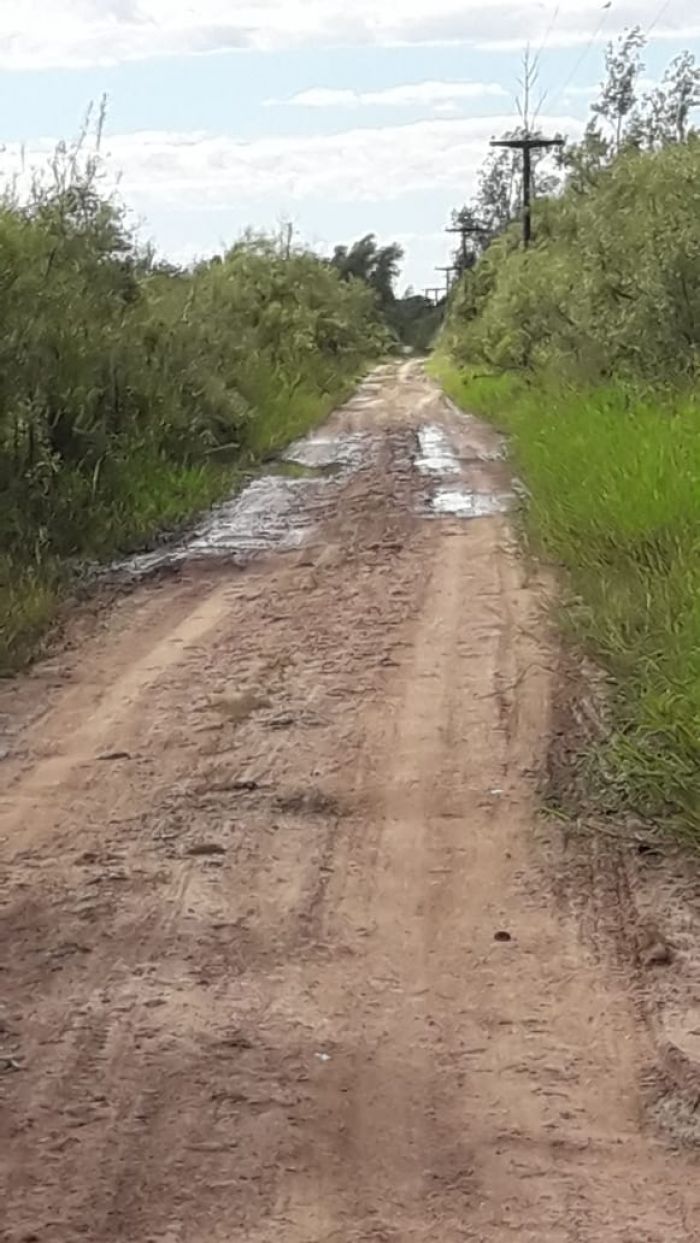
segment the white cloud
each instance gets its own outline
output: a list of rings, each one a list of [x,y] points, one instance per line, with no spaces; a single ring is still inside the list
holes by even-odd
[[[563,96],[568,99],[575,99],[592,100],[599,96],[601,91],[601,83],[569,86],[563,92]],[[642,76],[637,80],[637,91],[638,95],[650,92],[654,90],[658,87],[659,83],[658,79]]]
[[[158,207],[222,208],[247,202],[264,202],[268,209],[284,212],[290,204],[311,200],[333,203],[394,201],[408,194],[450,187],[459,198],[467,195],[487,151],[491,136],[513,126],[512,115],[452,120],[426,120],[414,124],[350,129],[333,135],[260,138],[246,143],[230,135],[201,132],[148,131],[116,135],[105,140],[104,149],[113,179],[120,177],[121,192],[128,202],[143,212]],[[22,169],[22,149],[9,145],[0,157],[0,176],[10,177]],[[570,117],[542,116],[542,124],[552,131],[580,133],[582,122]],[[28,167],[45,160],[51,145],[46,142],[25,157]]]
[[[499,83],[428,81],[395,86],[373,91],[358,91],[347,89],[313,88],[300,92],[287,100],[275,99],[267,101],[268,105],[292,106],[316,109],[337,108],[385,107],[396,108],[423,106],[436,109],[455,106],[461,101],[482,98],[507,97],[507,92]]]
[[[650,27],[659,14],[659,0],[615,0],[612,9],[603,12],[600,0],[560,0],[557,6],[546,0],[534,5],[517,0],[445,0],[394,0],[381,8],[369,0],[299,0],[179,0],[2,0],[0,7],[0,68],[15,70],[65,66],[101,65],[148,57],[202,53],[254,47],[261,49],[307,46],[454,43],[503,49],[547,38],[549,47],[587,43],[600,27],[601,37],[632,23]],[[654,37],[684,40],[700,36],[700,22],[687,19],[680,4],[665,11],[653,31]]]

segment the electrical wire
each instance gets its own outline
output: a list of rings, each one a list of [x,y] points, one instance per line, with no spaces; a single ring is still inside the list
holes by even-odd
[[[588,56],[594,43],[600,38],[608,19],[612,6],[606,7],[598,24],[574,65],[571,71],[556,95],[551,101],[551,107],[554,107],[558,102],[578,73]],[[671,0],[666,0],[667,5],[671,3]]]
[[[551,36],[555,28],[561,9],[561,0],[558,0],[554,8],[551,20],[546,30],[539,48],[534,59],[533,68],[535,76],[535,81],[539,73],[539,68],[543,54],[547,47]],[[532,127],[533,131],[549,92],[545,89],[542,93],[536,106],[532,122]]]
[[[538,69],[542,56],[547,47],[550,38],[556,25],[561,9],[561,0],[558,0],[553,11],[552,17],[543,37],[542,41],[534,59],[534,70]]]
[[[645,30],[645,37],[649,36],[659,23],[672,4],[673,0],[666,0],[661,6],[656,16],[651,23]]]

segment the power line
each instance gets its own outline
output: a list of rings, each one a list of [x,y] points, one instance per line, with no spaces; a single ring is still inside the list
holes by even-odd
[[[551,107],[555,106],[575,77],[586,59],[593,45],[602,33],[612,9],[612,4],[607,4],[600,21],[564,83],[551,103]],[[663,0],[658,12],[644,32],[645,40],[650,34],[657,26],[672,4],[674,0]]]
[[[552,101],[550,106],[554,108],[577,74],[585,61],[593,45],[601,35],[606,24],[611,10],[610,8],[606,8],[596,28],[584,48],[570,73]],[[667,0],[668,4],[672,0]]]
[[[666,0],[661,6],[656,16],[651,23],[645,30],[645,37],[648,38],[649,34],[654,30],[670,7],[674,0]]]
[[[538,68],[540,61],[555,27],[561,10],[561,0],[558,0],[555,6],[551,20],[547,28],[535,57],[535,68]]]
[[[542,56],[547,46],[554,29],[560,13],[561,5],[561,0],[558,0],[553,12],[552,18],[544,36],[535,58],[535,69],[538,71]],[[542,93],[536,107],[533,119],[533,127],[536,124],[548,95],[547,88]]]

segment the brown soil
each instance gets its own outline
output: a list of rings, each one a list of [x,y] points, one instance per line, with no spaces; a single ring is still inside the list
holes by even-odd
[[[302,551],[252,558],[244,568],[224,561],[185,565],[179,576],[144,584],[114,604],[72,647],[2,690],[0,708],[14,724],[9,756],[0,764],[0,920],[4,945],[0,1049],[4,1240],[49,1243],[360,1243],[454,1243],[691,1243],[700,1237],[700,1181],[693,1153],[674,1149],[646,1120],[643,1084],[656,1055],[655,1034],[640,1010],[638,980],[599,937],[581,936],[580,913],[559,901],[553,876],[567,864],[536,818],[538,777],[547,755],[555,655],[542,618],[543,588],[516,553],[506,517],[429,519],[420,511],[428,482],[412,468],[413,429],[427,421],[444,426],[461,449],[468,484],[502,492],[505,478],[489,430],[462,423],[414,365],[385,370],[374,396],[335,415],[334,428],[376,430],[381,448],[353,477]],[[591,908],[624,924],[628,903],[619,886]]]

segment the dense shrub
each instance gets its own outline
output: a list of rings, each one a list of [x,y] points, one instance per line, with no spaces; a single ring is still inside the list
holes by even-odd
[[[102,193],[98,165],[60,149],[48,184],[36,183],[28,202],[8,193],[0,203],[0,668],[8,663],[52,608],[53,588],[67,559],[98,556],[134,546],[162,526],[182,521],[229,488],[233,472],[270,453],[324,415],[341,396],[368,359],[382,351],[388,339],[373,293],[362,281],[344,281],[329,263],[284,241],[250,236],[220,257],[185,272],[157,263],[136,244],[117,201]]]

